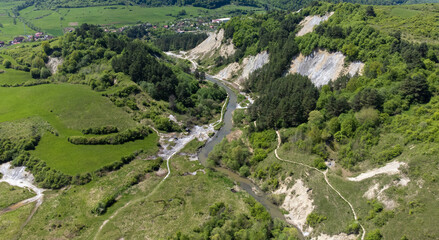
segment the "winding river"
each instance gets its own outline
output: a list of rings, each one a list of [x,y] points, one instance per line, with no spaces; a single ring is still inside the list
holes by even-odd
[[[208,154],[213,150],[214,146],[222,141],[224,137],[231,133],[233,127],[232,118],[233,111],[237,108],[237,97],[234,91],[231,90],[227,85],[211,76],[206,76],[206,79],[209,81],[217,84],[225,89],[229,97],[229,101],[227,107],[223,120],[224,124],[221,128],[200,150],[198,154],[198,158],[201,164],[205,166],[207,165]],[[248,179],[240,176],[237,174],[225,168],[217,167],[214,169],[223,173],[240,185],[240,187],[248,193],[260,203],[265,207],[270,214],[272,218],[276,218],[286,222],[285,218],[280,209],[269,200],[267,196],[258,186]],[[296,227],[301,237],[303,240],[303,236],[300,230]]]

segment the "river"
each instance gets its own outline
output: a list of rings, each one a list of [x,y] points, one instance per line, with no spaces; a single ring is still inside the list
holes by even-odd
[[[201,164],[205,166],[207,165],[208,154],[213,150],[214,146],[221,142],[232,130],[233,127],[232,118],[233,111],[237,108],[237,97],[234,91],[233,91],[227,86],[223,82],[216,79],[211,76],[206,76],[206,79],[211,82],[216,83],[220,86],[225,89],[229,97],[229,101],[227,107],[223,120],[224,124],[220,129],[200,150],[198,154],[198,158]],[[240,187],[248,193],[260,203],[265,207],[270,214],[272,218],[276,218],[286,222],[286,220],[283,214],[278,207],[271,202],[268,197],[258,186],[248,179],[240,176],[237,174],[225,168],[217,167],[214,169],[223,173],[240,185]],[[301,237],[303,240],[303,236],[300,230],[296,227]]]

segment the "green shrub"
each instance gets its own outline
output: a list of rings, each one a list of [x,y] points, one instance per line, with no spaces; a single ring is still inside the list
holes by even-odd
[[[32,68],[30,72],[32,77],[32,78],[37,79],[39,79],[41,75],[40,70],[41,69],[36,68]]]
[[[326,218],[328,217],[321,215],[320,215],[314,212],[312,212],[307,216],[306,223],[307,224],[312,227],[315,228],[317,225],[318,224],[328,219]]]
[[[5,59],[3,62],[4,67],[7,68],[11,68],[12,64],[9,60]]]
[[[40,78],[42,79],[46,79],[51,76],[51,73],[47,68],[43,67],[40,72]]]
[[[74,136],[70,136],[67,141],[77,145],[100,145],[104,144],[115,145],[122,144],[127,142],[136,140],[143,139],[153,131],[147,127],[143,126],[133,129],[128,129],[124,131],[111,135],[94,137]]]

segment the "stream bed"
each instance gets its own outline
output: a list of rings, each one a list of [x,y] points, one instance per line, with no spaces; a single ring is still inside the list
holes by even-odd
[[[233,127],[232,118],[233,111],[237,108],[237,96],[234,91],[233,91],[221,81],[207,75],[206,78],[207,80],[217,84],[221,87],[225,89],[229,97],[229,100],[223,120],[224,125],[220,129],[200,150],[198,153],[198,159],[203,166],[207,165],[208,154],[213,150],[214,146],[221,142],[229,133],[231,133]],[[219,167],[216,167],[215,170],[221,172],[237,183],[244,190],[254,198],[266,208],[272,218],[276,218],[286,222],[285,218],[279,207],[275,205],[269,200],[267,195],[255,184],[247,178],[242,177],[228,169]],[[301,238],[303,238],[302,232],[296,227],[299,233]]]

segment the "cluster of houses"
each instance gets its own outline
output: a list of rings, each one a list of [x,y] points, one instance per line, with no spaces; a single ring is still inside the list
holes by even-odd
[[[40,41],[49,40],[54,38],[53,36],[45,34],[41,32],[38,32],[33,35],[22,36],[16,37],[11,41],[8,42],[0,41],[0,47],[6,46],[19,44],[23,42],[27,42]]]
[[[173,30],[179,33],[201,30],[215,29],[221,24],[226,22],[230,20],[230,18],[222,18],[210,20],[198,18],[199,19],[185,19],[177,21],[177,22],[161,26],[164,27],[162,28]],[[49,40],[53,38],[53,36],[45,34],[41,32],[38,32],[33,35],[15,37],[12,41],[8,42],[0,41],[0,47],[12,45],[19,44],[23,42],[28,42]],[[124,31],[127,27],[116,28],[118,29],[113,29],[105,27],[104,30],[106,32],[120,32]],[[147,28],[151,28],[155,29],[159,28],[159,26],[147,23],[143,25]],[[74,31],[74,28],[68,30],[68,32]]]

